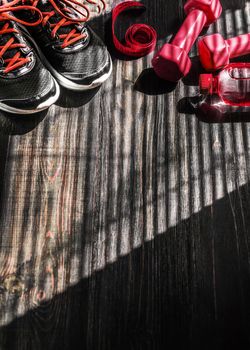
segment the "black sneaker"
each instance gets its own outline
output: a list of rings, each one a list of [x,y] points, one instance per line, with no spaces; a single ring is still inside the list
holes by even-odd
[[[78,14],[73,6],[69,6],[70,1],[60,0],[29,0],[30,4],[40,10],[43,15],[43,21],[39,26],[27,28],[29,35],[29,39],[33,42],[42,61],[62,86],[72,90],[86,90],[94,88],[103,83],[109,76],[112,70],[112,62],[106,47],[100,38],[84,23],[77,21],[76,17]]]
[[[39,112],[51,106],[59,98],[59,86],[48,70],[44,67],[39,58],[30,45],[23,36],[22,30],[17,23],[12,20],[11,12],[1,12],[0,17],[0,109],[9,113],[24,114],[30,114]],[[0,6],[1,11],[5,10],[6,5]]]

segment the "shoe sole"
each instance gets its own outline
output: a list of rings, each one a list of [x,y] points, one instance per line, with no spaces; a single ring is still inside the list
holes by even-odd
[[[56,92],[54,96],[52,96],[45,101],[43,102],[34,109],[30,110],[20,109],[13,107],[7,105],[2,102],[0,102],[0,110],[10,113],[16,114],[20,114],[25,115],[38,113],[49,108],[52,105],[58,100],[60,93],[60,88],[56,80],[52,77],[54,83],[56,87]]]
[[[62,86],[67,89],[75,91],[85,91],[93,89],[98,87],[104,83],[110,76],[112,72],[112,61],[110,57],[109,56],[109,60],[110,68],[108,72],[104,74],[99,78],[95,80],[89,85],[83,85],[75,83],[72,81],[66,78],[55,70],[43,55],[39,53],[40,58],[44,64],[45,66],[51,73],[61,86]]]
[[[110,55],[109,56],[109,60],[110,68],[108,72],[104,74],[100,77],[92,82],[91,84],[87,85],[83,85],[75,83],[72,80],[68,79],[57,71],[53,67],[43,54],[39,47],[34,40],[29,34],[26,29],[21,26],[20,26],[26,34],[31,41],[35,48],[37,52],[39,57],[44,65],[51,73],[61,86],[65,87],[67,89],[77,91],[84,91],[93,89],[99,86],[105,82],[110,76],[112,72],[112,61]]]

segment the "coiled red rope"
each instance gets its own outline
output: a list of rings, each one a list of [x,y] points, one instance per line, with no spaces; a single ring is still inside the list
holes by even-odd
[[[130,8],[146,8],[142,3],[134,1],[124,1],[116,6],[113,10],[112,15],[112,31],[113,41],[116,49],[123,54],[128,56],[139,57],[145,56],[155,49],[157,38],[157,34],[154,28],[146,24],[135,24],[129,27],[126,32],[125,37],[125,43],[123,44],[119,41],[115,34],[115,26],[117,17],[124,11]]]

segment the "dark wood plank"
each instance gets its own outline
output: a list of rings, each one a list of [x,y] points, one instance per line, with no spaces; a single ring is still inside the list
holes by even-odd
[[[1,144],[2,183],[0,251],[0,349],[16,350],[73,349],[208,349],[249,348],[250,273],[249,256],[250,233],[249,194],[250,128],[248,123],[207,124],[199,120],[193,115],[178,112],[177,106],[180,99],[197,94],[197,70],[174,89],[154,83],[150,94],[136,90],[135,83],[143,70],[150,67],[151,56],[131,61],[115,59],[112,77],[94,94],[76,95],[64,91],[59,103],[38,119],[6,118],[1,128],[6,131]],[[183,17],[183,1],[145,0],[148,9],[143,19],[156,27],[159,33],[159,45],[177,29]],[[224,12],[218,23],[209,29],[209,33],[219,31],[227,37],[249,31],[249,2],[223,0]],[[110,16],[106,15],[92,21],[92,25],[103,35],[104,24]],[[198,52],[195,47],[190,54],[194,57]]]

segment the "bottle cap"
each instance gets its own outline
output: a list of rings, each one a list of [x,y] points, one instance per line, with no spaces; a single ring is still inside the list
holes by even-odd
[[[212,94],[213,88],[213,75],[211,74],[201,74],[200,77],[199,82],[200,90],[201,94]]]

